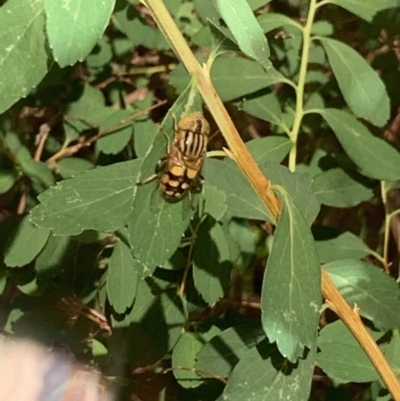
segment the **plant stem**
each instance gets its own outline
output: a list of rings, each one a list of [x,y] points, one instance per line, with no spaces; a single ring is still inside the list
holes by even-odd
[[[392,396],[396,401],[400,400],[400,385],[394,372],[390,366],[376,343],[365,328],[355,306],[353,310],[343,298],[331,280],[327,272],[322,268],[322,290],[329,306],[343,321],[352,333],[371,361],[378,373],[390,392]]]
[[[280,210],[280,203],[271,188],[271,182],[267,180],[248,151],[234,125],[221,100],[213,87],[207,66],[201,67],[169,13],[163,2],[159,0],[141,0],[151,12],[159,27],[170,44],[175,53],[181,60],[184,65],[191,76],[197,79],[198,89],[209,109],[213,117],[224,137],[234,158],[256,192],[262,200],[274,218],[278,217]]]
[[[385,268],[386,273],[389,273],[388,254],[389,243],[390,233],[390,217],[387,205],[387,189],[385,181],[381,181],[381,193],[382,201],[384,206],[385,214],[384,229],[383,252],[384,270]]]
[[[383,263],[386,273],[390,274],[389,267],[389,258],[388,251],[389,253],[390,230],[390,226],[392,218],[398,214],[400,214],[400,209],[394,210],[393,212],[389,212],[388,206],[387,193],[389,188],[387,186],[385,181],[381,181],[381,196],[384,207],[385,213],[384,229],[383,252]],[[397,280],[399,282],[400,278],[399,276]]]
[[[208,107],[227,143],[230,151],[241,169],[253,187],[273,216],[278,219],[280,212],[280,202],[271,189],[271,183],[264,176],[244,145],[223,104],[213,86],[207,69],[200,66],[162,1],[158,0],[141,0],[151,12],[157,24],[171,45],[175,53],[182,61],[189,73],[197,79],[199,91]],[[363,324],[361,320],[348,305],[331,280],[327,272],[322,267],[322,293],[327,301],[343,320],[368,356],[395,400],[400,401],[400,384],[389,364]],[[311,0],[312,17],[314,16],[316,5],[316,0]]]
[[[189,248],[187,261],[182,279],[178,294],[181,298],[183,298],[185,290],[186,283],[191,265],[192,265],[192,257],[194,246],[196,239],[197,233],[203,219],[199,219],[199,221],[192,233],[191,241],[190,244]]]
[[[300,68],[298,83],[296,87],[296,108],[295,117],[290,137],[292,144],[289,155],[289,160],[288,167],[293,172],[296,168],[297,146],[297,142],[304,113],[304,90],[306,81],[308,61],[309,61],[309,53],[311,41],[311,31],[315,16],[317,0],[311,0],[310,3],[308,16],[306,24],[303,29],[303,43]]]

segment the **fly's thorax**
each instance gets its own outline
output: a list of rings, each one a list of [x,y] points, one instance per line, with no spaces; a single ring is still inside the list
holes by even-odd
[[[176,131],[174,141],[174,147],[175,145],[187,160],[194,160],[198,158],[202,158],[206,151],[207,145],[207,141],[210,129],[207,121],[199,111],[185,115],[179,122]]]
[[[191,131],[196,133],[207,137],[209,135],[210,129],[208,121],[204,117],[201,112],[195,112],[184,115],[179,121],[177,126],[177,130]]]

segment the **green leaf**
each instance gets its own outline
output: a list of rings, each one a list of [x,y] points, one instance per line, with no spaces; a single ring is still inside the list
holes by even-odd
[[[212,338],[201,349],[197,356],[197,361],[195,365],[196,369],[222,377],[227,377],[243,356],[253,347],[262,340],[265,339],[265,335],[260,326],[256,325],[247,325],[243,326],[230,327]]]
[[[9,149],[11,153],[15,154],[20,152],[23,148],[28,158],[30,155],[29,150],[21,144],[21,142],[18,136],[18,135],[13,132],[9,131],[5,132],[3,137],[2,139],[4,142],[4,146],[8,149]]]
[[[400,291],[396,282],[381,269],[368,263],[352,259],[345,259],[332,262],[323,266],[336,286],[350,306],[358,305],[360,315],[373,321],[376,327],[386,330],[392,329],[400,325]]]
[[[34,277],[33,279],[27,282],[26,281],[23,283],[17,286],[18,290],[22,292],[22,293],[31,297],[36,297],[42,295],[43,288],[40,287],[38,283],[37,278]]]
[[[274,221],[274,220],[250,184],[236,164],[230,160],[226,160],[222,161],[208,158],[205,162],[203,173],[205,180],[207,184],[216,187],[226,195],[227,211],[228,216],[262,220]]]
[[[305,347],[312,348],[315,342],[321,301],[320,287],[321,283],[319,263],[315,248],[314,242],[307,223],[304,218],[290,198],[284,197],[282,201],[282,211],[280,215],[274,237],[273,245],[268,260],[264,275],[261,299],[262,319],[263,327],[270,341],[276,342],[280,352],[292,362],[296,362],[297,358],[301,357]]]
[[[68,115],[74,117],[68,123],[72,125],[78,125],[76,119],[81,119],[85,121],[87,116],[98,109],[104,107],[105,103],[104,96],[100,90],[87,84],[82,87],[83,91],[79,99],[69,105],[68,110]],[[94,127],[84,123],[83,128],[85,129]]]
[[[0,269],[0,295],[2,295],[3,294],[6,287],[7,281],[7,274],[5,270],[4,269]]]
[[[186,332],[181,335],[173,350],[172,357],[172,367],[174,368],[173,372],[180,385],[185,388],[192,388],[197,387],[202,384],[204,380],[194,371],[194,366],[197,354],[203,345],[203,340],[201,336],[195,333]]]
[[[31,262],[39,253],[45,245],[49,237],[50,233],[49,229],[37,227],[29,221],[29,216],[25,216],[20,223],[13,227],[8,237],[5,248],[4,255],[4,263],[9,267],[21,267]]]
[[[314,186],[315,194],[321,203],[333,207],[346,208],[353,207],[372,198],[373,194],[372,190],[367,188],[358,182],[354,180],[340,168],[336,168],[318,174],[314,179]]]
[[[316,149],[313,155],[310,160],[306,163],[299,163],[296,167],[296,171],[300,173],[307,174],[312,178],[319,174],[322,171],[320,167],[320,162],[327,154],[327,152],[321,149]]]
[[[236,266],[245,267],[249,267],[253,266],[258,254],[257,248],[261,238],[261,234],[259,230],[255,229],[254,225],[247,220],[241,219],[231,219],[228,224],[228,239],[231,239],[231,243],[233,247],[234,253],[231,249],[231,260]]]
[[[291,147],[291,142],[287,137],[279,136],[268,136],[270,137],[259,138],[246,142],[246,146],[254,159],[259,165],[263,165],[267,162],[271,162],[280,163],[288,154]]]
[[[139,121],[135,122],[134,127],[134,146],[137,157],[144,157],[149,150],[155,138],[158,133],[158,128],[154,122],[150,118],[143,121]]]
[[[161,265],[158,267],[169,270],[175,270],[184,269],[186,265],[187,261],[187,256],[185,252],[181,249],[178,248],[171,257],[167,260]]]
[[[126,223],[131,213],[133,191],[142,160],[138,159],[134,161],[119,163],[105,167],[96,168],[71,179],[63,181],[43,193],[39,197],[41,204],[35,207],[31,213],[31,221],[38,226],[49,228],[57,235],[76,235],[87,229],[92,229],[97,231],[112,232]]]
[[[49,43],[55,59],[61,67],[75,64],[78,61],[83,61],[91,51],[106,28],[115,5],[115,0],[85,0],[85,2],[78,0],[71,0],[61,7],[58,0],[44,0],[46,15],[46,27]]]
[[[267,74],[257,62],[239,57],[220,56],[214,62],[211,71],[211,78],[218,94],[223,101],[227,101],[239,98],[267,87],[284,80],[283,76],[275,70],[270,70]],[[186,87],[190,78],[182,66],[178,66],[170,75],[170,84],[180,92]],[[243,76],[246,76],[246,80],[243,80]]]
[[[273,69],[271,69],[267,72],[263,70],[257,62],[237,57],[220,57],[215,60],[212,67],[211,74],[212,81],[217,91],[223,101],[239,98],[282,81],[284,78],[280,73]],[[242,80],[243,76],[246,76],[246,80]]]
[[[176,295],[176,291],[168,291],[160,293],[156,296],[152,295],[149,286],[145,280],[139,281],[137,296],[132,311],[128,317],[129,327],[126,334],[125,339],[128,345],[128,357],[131,363],[135,366],[146,366],[154,363],[157,361],[173,348],[182,333],[183,325],[185,321],[183,310],[180,298]]]
[[[79,131],[83,131],[87,129],[96,129],[101,136],[96,143],[96,149],[106,154],[116,154],[120,152],[124,149],[131,137],[132,133],[132,123],[129,119],[131,112],[128,110],[116,110],[110,107],[103,106],[104,100],[103,95],[96,90],[86,87],[83,94],[79,100],[72,105],[69,111],[76,121],[70,121],[71,127]],[[98,106],[93,108],[93,104]]]
[[[68,121],[64,121],[63,125],[64,133],[64,146],[66,146],[72,142],[78,139],[80,133],[78,127],[75,127],[71,122],[67,120]]]
[[[205,302],[210,304],[216,302],[223,297],[230,283],[231,265],[229,247],[225,234],[221,226],[217,222],[208,216],[201,224],[197,234],[193,252],[193,276],[195,287],[201,295]]]
[[[290,196],[294,203],[309,225],[314,221],[320,209],[320,204],[314,193],[313,185],[312,181],[308,175],[303,173],[294,173],[284,166],[274,163],[268,162],[260,166],[266,177],[273,183],[273,187],[278,185],[284,188],[285,190]]]
[[[195,8],[199,16],[203,21],[206,24],[207,20],[214,21],[218,20],[219,16],[212,1],[213,0],[194,0]]]
[[[317,362],[326,373],[331,377],[344,382],[367,382],[377,380],[379,376],[376,370],[362,348],[343,322],[339,320],[324,327],[321,331],[318,341],[318,346],[322,352],[317,354]]]
[[[309,63],[321,64],[325,64],[327,60],[326,59],[326,55],[324,49],[318,44],[314,42],[310,48],[309,59]],[[330,79],[326,71],[316,70],[308,70],[306,77],[306,83],[311,82],[316,82],[324,85],[328,83]],[[306,101],[309,105],[311,97],[318,97],[323,102],[322,94],[319,92],[314,92],[309,94],[308,95]],[[307,108],[312,108],[308,106]]]
[[[280,68],[280,72],[287,77],[294,77],[298,74],[300,66],[300,62],[301,58],[299,56],[302,47],[303,39],[303,27],[300,25],[296,27],[289,25],[284,27],[284,36],[285,38],[282,42],[282,46],[275,46],[275,52],[277,52],[277,59],[283,62]]]
[[[212,36],[212,50],[218,54],[222,54],[226,52],[240,52],[239,47],[229,29],[225,25],[223,26],[219,21],[207,20],[209,30]],[[202,47],[208,47],[210,39],[207,39]]]
[[[386,123],[390,115],[390,101],[383,83],[378,75],[361,55],[347,45],[334,39],[325,38],[319,37],[320,40],[327,54],[331,66],[339,85],[341,91],[349,107],[360,117],[380,127]]]
[[[70,157],[62,159],[57,162],[57,169],[60,174],[64,179],[72,177],[91,169],[94,167],[93,163],[85,159],[74,157]]]
[[[179,18],[180,14],[181,16],[181,11],[184,6],[182,3],[182,0],[166,0],[165,3],[165,5],[170,13],[176,18]],[[193,11],[193,6],[190,6],[190,8],[186,5],[189,9],[192,14]],[[182,18],[186,17],[185,13]]]
[[[356,165],[361,169],[362,173],[372,178],[380,180],[395,180],[399,178],[400,174],[398,166],[400,166],[400,153],[382,139],[373,136],[369,130],[353,116],[344,111],[335,109],[313,110],[322,115],[336,135],[343,148]]]
[[[134,258],[128,246],[122,241],[118,241],[115,246],[111,257],[109,263],[107,279],[107,295],[110,303],[116,312],[120,314],[124,313],[129,307],[131,307],[135,298],[140,274],[140,268]]]
[[[249,5],[251,9],[252,10],[254,11],[261,7],[265,6],[268,3],[272,1],[273,0],[246,0]]]
[[[2,95],[0,98],[0,115],[19,99],[28,95],[32,88],[38,85],[47,72],[51,64],[51,60],[46,50],[45,19],[43,0],[25,2],[25,0],[12,0],[3,5],[0,9],[0,24],[1,28],[0,35],[0,92]]]
[[[261,119],[272,123],[282,127],[283,123],[282,122],[281,107],[275,94],[271,92],[244,102],[242,109],[247,113],[251,115]]]
[[[374,0],[364,0],[361,2],[357,0],[329,0],[329,3],[335,4],[340,6],[355,14],[366,21],[371,22],[376,13],[387,8],[400,7],[400,0],[382,0],[378,1]]]
[[[337,237],[330,239],[318,241],[315,242],[318,255],[321,263],[327,263],[342,259],[362,259],[371,253],[371,251],[365,243],[360,238],[349,232],[345,232]]]
[[[130,116],[131,112],[128,110],[115,110],[109,107],[105,107],[96,111],[97,118],[96,121],[99,125],[100,133],[108,133],[105,135],[101,136],[97,142],[97,149],[106,154],[117,154],[123,150],[132,136],[132,122],[121,123]],[[91,115],[87,118],[89,119],[94,116]]]
[[[2,168],[4,169],[0,172],[0,194],[2,194],[8,191],[14,184],[18,177],[18,175],[16,171],[12,169],[6,169]]]
[[[296,365],[290,363],[281,356],[274,346],[269,344],[264,340],[255,347],[249,350],[240,360],[229,377],[227,385],[218,401],[228,400],[229,401],[250,401],[283,400],[303,401],[308,399],[310,391],[312,377],[315,365],[315,344],[307,354],[305,358],[301,358]]]
[[[50,235],[49,239],[35,261],[35,268],[37,275],[38,283],[42,285],[42,282],[50,280],[58,273],[64,269],[70,269],[74,264],[76,258],[76,254],[78,250],[78,243],[74,241],[69,237]]]
[[[392,337],[385,351],[385,356],[394,371],[397,375],[400,370],[400,336],[398,330],[394,330],[392,333]]]
[[[17,156],[20,162],[20,166],[23,171],[33,182],[36,186],[36,192],[40,192],[44,190],[53,185],[54,185],[55,181],[52,171],[46,163],[38,161],[33,159],[29,156],[29,158],[23,158],[19,157],[21,153],[18,153]]]
[[[211,187],[206,181],[203,185],[203,198],[205,203],[203,213],[209,215],[217,221],[221,220],[225,214],[227,210],[226,196],[224,192],[212,186]]]
[[[92,345],[91,346],[93,358],[95,363],[100,365],[101,366],[107,366],[107,362],[108,350],[105,345],[100,342],[99,340],[93,339],[88,343]]]
[[[117,28],[123,32],[128,37],[131,42],[131,47],[143,46],[149,49],[160,50],[169,50],[170,46],[169,44],[162,34],[160,30],[150,26],[144,21],[142,20],[138,11],[133,7],[128,6],[128,7],[115,12],[113,16],[115,19]]]
[[[261,15],[257,17],[258,22],[264,32],[267,33],[271,31],[280,27],[291,26],[295,27],[301,32],[303,27],[293,19],[281,14],[269,12]]]
[[[267,40],[248,3],[244,0],[236,0],[234,4],[229,0],[214,0],[213,2],[222,18],[232,33],[243,53],[255,60],[267,71],[273,68],[269,59],[270,53]]]
[[[196,198],[191,202],[188,196],[176,202],[168,202],[162,195],[159,188],[159,177],[154,174],[158,161],[167,154],[167,146],[166,135],[172,139],[174,132],[174,122],[173,115],[178,120],[182,117],[189,102],[192,102],[190,111],[201,110],[200,99],[196,90],[189,85],[170,109],[165,117],[157,134],[143,161],[141,169],[141,174],[138,180],[145,181],[154,178],[149,182],[135,187],[134,194],[133,211],[130,218],[129,229],[130,243],[135,257],[143,267],[145,275],[150,275],[158,265],[162,264],[171,257],[181,242],[182,235],[188,226],[193,212],[192,208],[196,203]]]
[[[312,32],[311,30],[312,35],[316,35],[329,36],[333,35],[334,31],[334,29],[333,24],[326,20],[320,20],[315,22],[314,22],[312,26]]]
[[[175,251],[179,245],[183,234],[188,225],[191,212],[189,198],[185,198],[175,203],[169,202],[164,199],[159,191],[158,179],[157,181],[143,185],[137,193],[134,201],[133,212],[130,218],[129,228],[130,232],[130,242],[135,256],[143,267],[145,275],[151,275],[157,265],[162,265]],[[187,208],[187,212],[183,211]]]
[[[112,63],[113,54],[113,50],[111,45],[109,39],[104,37],[97,41],[96,45],[92,52],[88,56],[86,60],[87,64],[90,69],[95,69],[103,67],[108,64]]]

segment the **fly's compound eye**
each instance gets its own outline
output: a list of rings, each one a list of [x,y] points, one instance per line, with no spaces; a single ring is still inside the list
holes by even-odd
[[[201,112],[194,112],[184,115],[178,123],[177,129],[179,130],[193,132],[193,133],[204,136],[208,136],[210,132],[210,127],[208,121],[206,120]]]

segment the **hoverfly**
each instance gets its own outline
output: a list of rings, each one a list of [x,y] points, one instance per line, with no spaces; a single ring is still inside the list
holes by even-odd
[[[170,145],[166,156],[160,160],[157,173],[161,173],[160,188],[161,193],[166,200],[171,201],[179,200],[197,186],[200,173],[205,157],[208,138],[210,129],[209,124],[201,112],[193,112],[183,116],[175,126],[175,135],[173,141]]]

